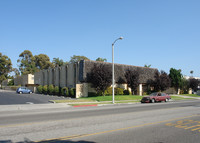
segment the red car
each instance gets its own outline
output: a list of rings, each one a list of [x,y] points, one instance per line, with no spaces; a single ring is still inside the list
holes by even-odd
[[[171,98],[168,94],[164,93],[156,92],[154,93],[153,93],[148,96],[143,97],[141,101],[141,103],[151,103],[165,101],[166,102],[170,100]]]

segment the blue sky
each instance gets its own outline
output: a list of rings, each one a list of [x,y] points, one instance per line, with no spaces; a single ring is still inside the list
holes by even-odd
[[[0,0],[0,52],[10,57],[14,67],[17,67],[17,61],[19,54],[25,50],[30,50],[34,55],[43,54],[47,54],[51,60],[56,56],[65,61],[69,61],[71,56],[76,55],[82,55],[87,57],[92,60],[96,60],[99,57],[106,58],[108,62],[112,62],[112,42],[119,37],[123,36],[124,40],[118,41],[115,45],[115,62],[118,63],[138,66],[142,66],[151,64],[151,67],[168,72],[170,68],[181,69],[184,75],[190,75],[190,71],[194,70],[194,76],[200,76],[200,66],[199,62],[200,44],[200,0],[109,0]]]

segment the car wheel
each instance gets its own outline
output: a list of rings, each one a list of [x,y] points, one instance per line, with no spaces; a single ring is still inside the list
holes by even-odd
[[[152,99],[151,102],[154,103],[155,103],[155,99]]]
[[[166,97],[165,102],[168,102],[170,100],[167,98]]]
[[[21,90],[19,93],[20,94],[22,94]]]
[[[30,91],[29,94],[32,94],[32,91]]]

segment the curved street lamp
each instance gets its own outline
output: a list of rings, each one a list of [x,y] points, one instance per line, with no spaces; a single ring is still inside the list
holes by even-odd
[[[124,38],[122,37],[121,37],[117,39],[112,43],[112,103],[114,104],[115,103],[114,94],[114,82],[115,84],[114,77],[114,45],[116,41],[121,40]]]

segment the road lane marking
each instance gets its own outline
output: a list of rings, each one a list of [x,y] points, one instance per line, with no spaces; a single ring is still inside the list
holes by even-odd
[[[181,128],[187,130],[195,131],[199,130],[200,133],[200,121],[193,120],[187,119],[183,119],[185,120],[181,120],[174,122],[176,123],[167,123],[164,125],[178,128]]]
[[[90,134],[86,134],[78,135],[68,136],[57,138],[50,139],[38,141],[35,141],[35,143],[40,142],[40,143],[44,143],[49,141],[58,140],[68,140],[78,138],[90,136],[101,134],[103,134],[113,132],[125,130],[131,129],[135,128],[142,127],[150,125],[161,124],[159,123],[164,123],[177,120],[188,118],[200,116],[200,115],[190,115],[192,116],[187,116],[176,118],[171,119],[167,120],[160,121],[156,122],[148,123],[137,125],[124,128],[115,129],[113,130],[109,130],[101,132],[92,133]]]

